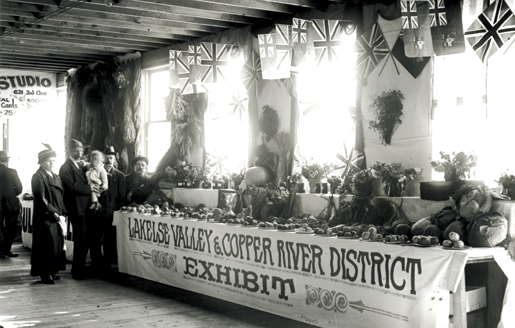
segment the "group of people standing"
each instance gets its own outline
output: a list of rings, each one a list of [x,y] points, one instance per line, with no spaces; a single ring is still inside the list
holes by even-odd
[[[112,225],[113,213],[123,205],[133,201],[142,201],[152,193],[146,173],[148,159],[143,156],[136,156],[131,162],[133,173],[126,175],[115,167],[117,154],[113,146],[106,148],[103,152],[97,151],[90,152],[90,164],[83,161],[85,146],[79,141],[71,139],[67,147],[68,158],[59,170],[59,174],[53,173],[56,154],[49,146],[38,154],[39,168],[31,179],[32,192],[34,197],[33,224],[33,238],[31,258],[31,276],[41,276],[41,283],[52,284],[61,278],[55,274],[65,269],[66,257],[64,239],[66,232],[66,219],[71,222],[73,241],[73,256],[71,272],[73,279],[82,280],[87,278],[86,267],[87,254],[89,249],[91,261],[91,272],[104,273],[111,269],[111,265],[117,263],[116,238],[116,228]],[[23,189],[15,169],[8,168],[8,157],[4,152],[0,152],[0,175],[1,187],[0,194],[1,206],[0,213],[4,226],[4,237],[0,247],[0,254],[4,257],[14,257],[18,255],[11,252],[11,247],[16,231],[17,218],[20,210],[18,196]],[[7,158],[7,162],[1,158]]]

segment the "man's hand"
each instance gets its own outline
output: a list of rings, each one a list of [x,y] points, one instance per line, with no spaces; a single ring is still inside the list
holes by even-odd
[[[131,201],[132,191],[129,191],[127,195],[127,200],[130,202]]]
[[[91,192],[99,193],[99,186],[95,184],[90,184]]]

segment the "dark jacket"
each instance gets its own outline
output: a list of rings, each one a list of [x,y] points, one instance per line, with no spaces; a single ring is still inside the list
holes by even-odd
[[[127,193],[132,191],[131,200],[137,203],[143,203],[152,192],[151,181],[148,177],[144,175],[139,178],[133,173],[126,176],[127,188]],[[139,183],[135,182],[140,179]]]
[[[17,197],[22,191],[22,185],[16,170],[8,167],[0,163],[0,217],[6,217],[16,215],[20,210],[20,203]]]
[[[64,189],[64,204],[70,217],[84,216],[89,202],[91,198],[91,189],[87,182],[87,180],[84,171],[76,167],[72,160],[68,159],[60,168],[59,173]]]
[[[109,173],[108,171],[108,190],[102,193],[100,199],[99,197],[99,202],[102,206],[99,211],[102,216],[112,219],[114,211],[119,210],[121,206],[126,203],[127,187],[125,174],[113,167]]]
[[[54,214],[61,215],[65,215],[66,211],[63,201],[63,187],[59,176],[55,175],[51,176],[44,169],[40,168],[33,176],[31,182],[34,199],[33,224],[33,238],[31,258],[31,275],[36,276],[54,274],[61,270],[65,270],[65,252],[63,251],[64,239],[59,230],[58,224]]]

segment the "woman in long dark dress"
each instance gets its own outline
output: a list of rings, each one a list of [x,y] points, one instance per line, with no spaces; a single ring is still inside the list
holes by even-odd
[[[59,226],[59,220],[64,219],[65,211],[63,200],[63,189],[61,181],[58,175],[53,173],[53,169],[56,153],[48,146],[47,150],[41,151],[38,155],[38,163],[40,167],[32,177],[31,183],[34,196],[33,231],[33,239],[31,259],[31,276],[41,276],[41,282],[47,284],[55,284],[54,281],[61,278],[55,274],[61,270],[65,270],[65,262],[64,239],[62,231]]]

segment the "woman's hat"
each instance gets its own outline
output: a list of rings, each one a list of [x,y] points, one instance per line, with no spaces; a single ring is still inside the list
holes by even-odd
[[[9,159],[10,158],[7,153],[6,151],[0,151],[0,161]]]
[[[148,158],[144,156],[140,155],[137,156],[131,160],[131,164],[130,162],[131,167],[133,167],[135,163],[136,163],[141,160],[143,160],[147,165],[148,167],[149,162]]]
[[[113,146],[108,146],[104,151],[103,153],[106,155],[118,155],[118,152],[116,152]]]
[[[42,151],[38,153],[38,164],[41,164],[49,158],[54,157],[56,157],[56,154],[52,149],[50,145],[43,143],[42,143],[47,149]]]

